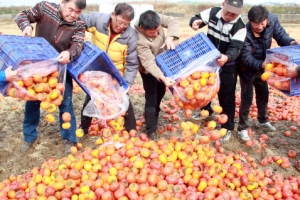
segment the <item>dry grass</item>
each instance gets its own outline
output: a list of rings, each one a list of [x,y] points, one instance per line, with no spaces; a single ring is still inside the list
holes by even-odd
[[[36,160],[40,161],[44,161],[45,159],[41,152],[42,151],[35,151],[27,156],[30,158],[31,158],[32,161],[36,161]]]
[[[36,145],[35,148],[36,150],[40,152],[43,151],[49,150],[50,149],[46,146],[48,142],[44,141],[42,141],[42,142]]]

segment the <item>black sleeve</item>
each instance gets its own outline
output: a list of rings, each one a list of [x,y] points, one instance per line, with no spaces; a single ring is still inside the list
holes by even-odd
[[[201,17],[199,13],[198,15],[196,15],[190,19],[190,21],[189,26],[192,27],[193,22],[196,20],[201,19]],[[199,26],[199,28],[200,28],[200,27]]]

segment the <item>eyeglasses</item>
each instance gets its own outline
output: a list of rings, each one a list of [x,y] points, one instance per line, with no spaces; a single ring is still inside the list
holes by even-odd
[[[118,20],[115,14],[115,17],[117,25],[125,27],[127,27],[131,24],[129,23],[123,22],[122,20]]]

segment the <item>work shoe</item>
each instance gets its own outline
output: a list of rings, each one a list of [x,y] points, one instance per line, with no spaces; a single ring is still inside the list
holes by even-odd
[[[202,117],[199,112],[198,114],[197,112],[197,114],[192,115],[192,119],[197,121],[204,120],[211,120],[212,118],[212,116],[210,115],[206,117]]]
[[[260,122],[256,121],[256,126],[259,127],[268,129],[270,131],[276,131],[276,128],[271,125],[270,122],[262,123],[258,123]]]
[[[21,151],[24,152],[25,152],[32,146],[33,142],[26,142],[24,141],[21,147]]]
[[[247,129],[245,130],[241,130],[237,132],[237,135],[241,140],[246,141],[251,140],[251,139],[248,134],[248,130]]]
[[[228,141],[231,137],[232,131],[231,130],[227,130],[226,134],[220,139],[221,142]]]
[[[193,120],[197,120],[198,121],[203,119],[203,118],[198,112],[196,115],[195,113],[192,117]]]
[[[67,155],[71,154],[71,151],[70,150],[72,146],[76,146],[74,145],[76,144],[66,139],[63,140],[63,141],[65,148],[65,154]]]
[[[76,137],[78,143],[81,143],[88,138],[88,134],[84,134],[83,137]]]
[[[158,136],[157,132],[154,132],[150,134],[147,133],[147,137],[151,140],[152,140],[156,141],[157,139],[157,134]]]

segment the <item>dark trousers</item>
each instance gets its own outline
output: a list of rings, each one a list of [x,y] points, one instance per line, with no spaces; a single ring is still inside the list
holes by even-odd
[[[149,135],[157,131],[158,120],[160,109],[160,104],[164,96],[166,91],[166,87],[164,83],[159,82],[155,77],[150,74],[140,73],[143,81],[143,85],[145,92],[145,113],[146,127],[146,131],[147,135]]]
[[[223,66],[222,68],[221,66],[220,79],[220,88],[218,94],[219,102],[220,106],[223,108],[222,114],[226,114],[228,116],[228,120],[224,125],[223,123],[222,128],[225,128],[229,130],[233,130],[234,128],[235,105],[235,92],[236,88],[237,76],[236,66]],[[202,108],[203,109],[209,110],[210,114],[211,113],[211,109],[210,102],[208,105]]]
[[[134,112],[132,104],[130,100],[129,101],[129,107],[124,117],[124,126],[125,128],[128,132],[133,129],[136,130],[136,121]],[[83,107],[81,111],[81,128],[83,129],[85,134],[89,133],[88,132],[88,130],[92,120],[92,117],[87,116],[83,115],[83,111],[86,106],[91,99],[92,98],[88,95],[87,94],[84,102]]]
[[[256,101],[258,112],[258,122],[263,123],[267,122],[267,116],[266,114],[269,95],[269,91],[267,82],[263,81],[262,81],[260,77],[256,77],[253,82],[246,83],[244,82],[240,79],[241,92],[241,102],[239,112],[239,119],[238,130],[243,130],[248,129],[249,125],[248,124],[248,117],[253,99],[253,87],[254,85],[256,96]]]

